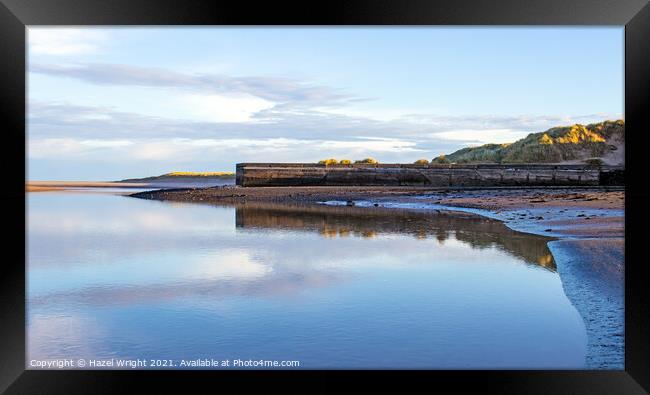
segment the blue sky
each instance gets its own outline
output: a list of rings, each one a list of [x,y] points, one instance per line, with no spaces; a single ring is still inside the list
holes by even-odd
[[[236,162],[257,161],[314,161],[330,157],[356,159],[371,156],[383,162],[409,162],[488,142],[508,142],[554,126],[623,118],[623,27],[559,28],[555,27],[467,28],[460,27],[314,28],[157,28],[29,27],[28,32],[28,178],[36,180],[109,180],[160,174],[172,171],[210,171],[233,170]]]

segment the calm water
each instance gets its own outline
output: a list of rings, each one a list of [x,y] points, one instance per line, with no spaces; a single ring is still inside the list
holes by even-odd
[[[583,320],[565,295],[545,238],[517,233],[494,221],[392,210],[339,207],[304,208],[275,205],[249,205],[241,207],[222,207],[149,201],[106,193],[28,193],[28,359],[85,359],[134,358],[178,360],[186,359],[297,360],[302,368],[584,368],[587,342]]]

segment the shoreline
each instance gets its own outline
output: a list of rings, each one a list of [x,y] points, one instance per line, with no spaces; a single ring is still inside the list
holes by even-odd
[[[213,188],[162,190],[135,193],[128,196],[147,199],[205,204],[229,205],[259,202],[316,206],[353,206],[370,210],[374,208],[424,211],[458,213],[462,215],[476,215],[496,220],[515,231],[556,238],[546,243],[555,261],[565,294],[574,306],[584,322],[587,338],[586,369],[624,369],[624,192],[622,188],[603,187],[477,188],[367,187],[246,187],[226,186]]]
[[[26,192],[39,192],[56,191],[73,190],[83,188],[142,188],[147,187],[148,184],[144,183],[130,183],[103,181],[29,181],[25,183]]]
[[[61,191],[75,190],[91,188],[114,188],[137,189],[152,189],[205,188],[219,185],[223,185],[230,181],[234,182],[234,179],[207,179],[182,177],[182,179],[174,180],[153,180],[149,181],[145,180],[137,182],[113,181],[25,181],[25,192],[38,192]]]
[[[460,211],[487,217],[501,221],[514,230],[546,236],[566,238],[624,238],[624,192],[622,188],[608,187],[562,187],[514,188],[510,187],[484,188],[379,187],[253,187],[221,186],[219,187],[166,189],[134,193],[128,196],[146,199],[209,204],[245,204],[249,202],[300,204],[344,204],[370,208],[377,207],[428,210]]]

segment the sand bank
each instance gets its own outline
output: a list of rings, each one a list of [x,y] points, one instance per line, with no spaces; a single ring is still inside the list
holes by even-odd
[[[147,183],[131,183],[109,182],[78,181],[30,181],[26,183],[26,192],[33,192],[58,191],[62,190],[84,188],[147,188]]]
[[[137,182],[125,182],[117,181],[113,182],[93,181],[30,181],[26,182],[26,192],[33,192],[62,191],[71,190],[102,188],[154,189],[202,188],[206,188],[218,185],[230,184],[234,183],[234,179],[221,179],[194,177],[185,177],[172,180],[157,180]]]

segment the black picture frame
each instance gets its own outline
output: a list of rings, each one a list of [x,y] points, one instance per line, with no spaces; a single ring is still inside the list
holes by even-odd
[[[208,385],[215,390],[223,390],[224,381],[240,384],[262,384],[267,389],[307,392],[337,384],[339,379],[362,379],[365,385],[393,385],[405,390],[416,379],[432,390],[451,385],[454,391],[469,389],[500,393],[641,394],[650,389],[650,342],[648,296],[642,247],[646,243],[645,220],[648,216],[645,165],[650,133],[643,122],[643,115],[649,113],[650,71],[650,7],[647,0],[547,0],[498,0],[392,1],[382,0],[314,1],[298,3],[216,1],[126,0],[0,0],[0,106],[5,187],[1,196],[6,208],[3,217],[7,232],[3,240],[7,257],[0,266],[0,390],[9,393],[105,393],[122,392],[134,385],[145,385],[151,393],[162,392],[179,379],[194,386]],[[565,25],[625,25],[625,49],[626,195],[625,352],[625,371],[220,371],[47,371],[25,370],[25,105],[25,25],[178,25]],[[306,377],[315,381],[307,386],[301,383]]]

